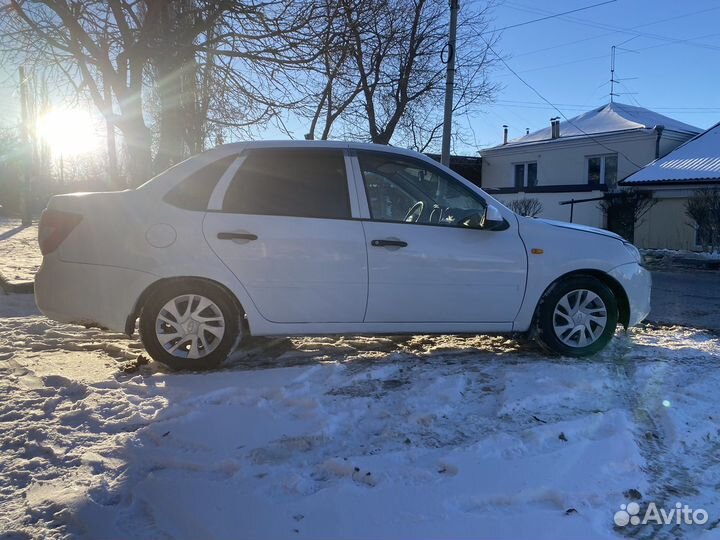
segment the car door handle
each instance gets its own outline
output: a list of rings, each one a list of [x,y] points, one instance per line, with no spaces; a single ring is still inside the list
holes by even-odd
[[[377,247],[406,247],[408,246],[407,242],[399,240],[380,239],[376,239],[371,241],[371,245]]]
[[[216,237],[221,240],[240,240],[253,241],[258,239],[257,235],[251,233],[231,232],[219,232]]]

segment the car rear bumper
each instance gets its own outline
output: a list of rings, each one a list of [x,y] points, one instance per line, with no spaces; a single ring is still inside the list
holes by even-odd
[[[41,312],[49,318],[62,322],[84,324],[98,326],[120,332],[125,332],[126,322],[143,290],[158,278],[154,275],[129,269],[99,265],[65,262],[52,255],[45,257],[35,279],[35,301]]]
[[[615,279],[623,286],[628,298],[630,311],[629,318],[629,326],[634,326],[646,318],[650,311],[651,307],[651,289],[652,281],[650,272],[645,269],[637,263],[632,263],[619,266],[609,272],[609,275]]]

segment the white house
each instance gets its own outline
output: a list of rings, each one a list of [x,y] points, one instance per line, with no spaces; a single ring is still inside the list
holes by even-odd
[[[656,202],[636,229],[635,240],[640,247],[694,250],[700,248],[696,227],[685,214],[685,202],[699,188],[720,187],[720,122],[661,158],[623,180],[621,185],[649,192]]]
[[[544,209],[540,217],[574,222],[599,227],[606,226],[605,217],[597,202],[610,189],[614,189],[618,182],[654,160],[665,155],[703,130],[643,108],[612,102],[564,122],[554,118],[548,127],[494,147],[482,150],[482,187],[502,201],[508,202],[514,199],[530,197],[539,199]],[[558,204],[565,201],[595,199],[590,201],[564,205]]]

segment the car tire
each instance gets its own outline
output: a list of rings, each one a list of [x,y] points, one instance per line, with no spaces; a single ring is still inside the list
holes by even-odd
[[[151,293],[142,307],[139,327],[141,340],[147,351],[153,359],[175,370],[207,370],[217,368],[229,355],[242,337],[241,314],[238,307],[225,291],[218,286],[204,281],[189,280],[180,282],[171,282],[160,286]]]
[[[539,303],[536,319],[536,339],[541,346],[548,351],[562,355],[582,357],[597,353],[607,345],[614,335],[618,321],[618,312],[617,301],[612,290],[598,279],[591,276],[574,276],[563,280],[550,287]]]

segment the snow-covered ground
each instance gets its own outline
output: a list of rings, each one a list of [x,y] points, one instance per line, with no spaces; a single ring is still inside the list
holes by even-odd
[[[714,261],[720,260],[720,252],[714,252],[712,253],[697,251],[662,249],[641,249],[640,252],[646,259],[664,260],[671,261],[675,259],[688,259]]]
[[[580,360],[546,357],[533,345],[501,337],[356,337],[253,340],[219,372],[200,374],[168,373],[152,362],[145,364],[143,346],[134,338],[48,321],[37,312],[30,295],[0,295],[0,538],[49,538],[281,538],[607,538],[627,536],[669,538],[720,538],[720,415],[716,393],[720,385],[720,340],[700,330],[647,325],[618,336],[607,350],[593,358]],[[672,510],[677,501],[709,512],[706,525],[616,527],[613,514],[632,500]]]
[[[0,273],[7,279],[11,281],[32,281],[42,261],[42,256],[37,246],[37,223],[27,227],[23,227],[20,219],[0,217]]]

